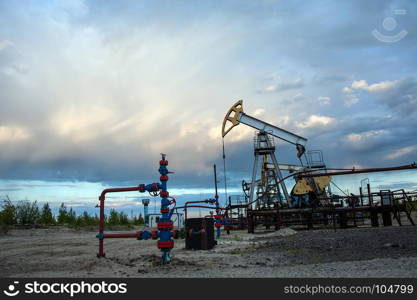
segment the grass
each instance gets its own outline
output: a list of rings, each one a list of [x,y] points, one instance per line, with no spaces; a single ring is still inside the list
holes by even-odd
[[[241,236],[235,235],[234,235],[232,239],[234,241],[243,241],[243,238]]]
[[[320,263],[324,262],[323,261],[323,258],[320,256],[313,256],[311,260],[311,262],[315,264]]]
[[[300,249],[288,249],[287,252],[289,254],[296,255],[305,253],[304,252],[304,250]]]

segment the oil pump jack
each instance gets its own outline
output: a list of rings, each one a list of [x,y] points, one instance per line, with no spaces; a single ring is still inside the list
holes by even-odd
[[[281,171],[298,172],[308,172],[312,170],[317,171],[326,169],[321,152],[316,150],[307,152],[305,148],[308,139],[248,115],[243,112],[243,100],[238,100],[228,111],[224,119],[222,127],[222,135],[223,139],[233,128],[241,123],[258,130],[254,142],[254,162],[251,181],[249,184],[242,180],[242,188],[248,199],[248,205],[252,208],[258,209],[269,208],[279,205],[288,207],[300,205],[300,200],[303,199],[311,205],[313,201],[318,201],[318,196],[326,192],[326,187],[328,187],[331,179],[328,175],[314,178],[298,178],[295,186],[294,186],[290,195],[284,181],[285,179]],[[273,139],[274,137],[291,144],[295,145],[300,165],[280,164],[277,159],[275,153],[276,148]],[[260,158],[262,158],[261,174],[260,179],[257,179]],[[314,161],[312,159],[312,154],[317,154],[321,159]],[[282,189],[283,198],[281,194]]]

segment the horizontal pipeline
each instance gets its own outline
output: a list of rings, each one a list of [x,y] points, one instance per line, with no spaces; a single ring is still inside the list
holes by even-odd
[[[114,233],[112,234],[104,234],[103,237],[106,238],[137,238],[139,235],[139,233]]]
[[[306,174],[301,174],[300,177],[311,177],[330,176],[343,175],[352,174],[369,173],[378,172],[391,171],[402,170],[413,169],[417,169],[417,164],[413,163],[414,164],[394,167],[377,168],[359,169],[357,170],[353,169],[349,171],[333,172],[324,173]]]

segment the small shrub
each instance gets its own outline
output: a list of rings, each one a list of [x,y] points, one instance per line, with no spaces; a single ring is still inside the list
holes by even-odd
[[[40,223],[46,225],[50,225],[55,224],[55,220],[51,210],[48,203],[45,203],[42,208],[40,216]]]
[[[111,226],[118,225],[119,223],[119,216],[118,212],[114,209],[111,209],[110,212],[110,214],[107,221],[107,224]]]
[[[17,224],[26,225],[34,225],[39,223],[40,219],[40,214],[38,206],[36,201],[32,202],[26,201],[27,200],[23,201],[19,201],[17,205],[16,206],[16,216]]]
[[[4,199],[2,204],[1,207],[2,208],[0,221],[4,229],[8,228],[7,229],[11,226],[15,224],[16,224],[16,208],[12,203],[8,196],[6,196],[6,199]]]
[[[59,209],[57,218],[58,224],[73,226],[76,226],[77,224],[77,218],[76,214],[71,207],[69,211],[68,211],[66,206],[62,203]]]

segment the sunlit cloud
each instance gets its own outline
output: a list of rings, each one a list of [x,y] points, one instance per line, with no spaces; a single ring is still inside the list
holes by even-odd
[[[173,3],[134,1],[111,1],[104,3],[78,0],[42,3],[36,2],[7,1],[0,5],[0,51],[0,180],[23,180],[88,182],[116,185],[157,179],[160,153],[167,153],[173,172],[173,187],[206,188],[212,185],[212,165],[222,165],[221,125],[227,110],[238,99],[244,99],[245,113],[308,138],[309,145],[325,150],[329,165],[377,165],[382,157],[395,164],[416,155],[408,143],[416,135],[417,87],[414,51],[415,38],[412,34],[396,45],[381,44],[369,34],[386,10],[376,2],[325,3],[325,10],[318,10],[322,3],[305,3],[301,6],[287,1],[236,2],[225,1],[215,5],[208,1],[189,3]],[[230,180],[239,183],[252,167],[254,129],[240,123],[224,139],[227,155],[226,164]],[[416,28],[416,18],[404,18],[404,28]],[[65,197],[89,197],[94,200],[95,194],[72,194],[67,189]],[[416,5],[412,0],[400,3],[411,12]],[[286,149],[279,144],[280,158],[286,159]],[[21,188],[1,185],[1,189]]]
[[[30,137],[30,133],[29,132],[26,128],[22,127],[14,126],[0,126],[0,143],[6,143],[19,141],[28,139]]]
[[[417,146],[407,146],[409,147],[404,147],[393,152],[387,155],[386,154],[386,158],[391,160],[394,159],[401,157],[413,152],[417,149]]]

